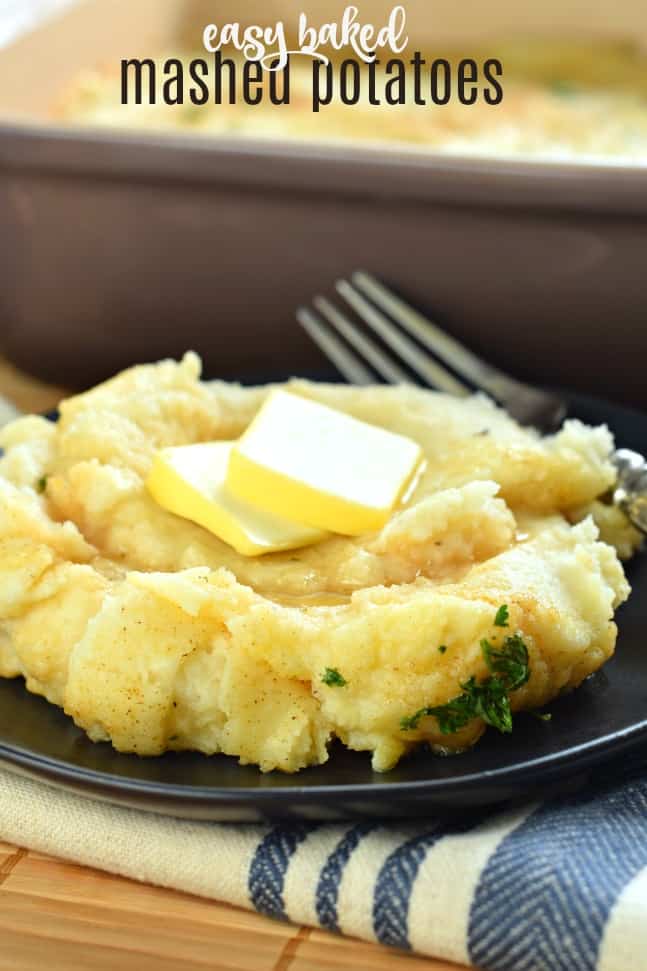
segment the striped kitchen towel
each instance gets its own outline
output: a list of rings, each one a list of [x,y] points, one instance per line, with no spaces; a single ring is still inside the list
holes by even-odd
[[[607,782],[546,803],[504,810],[472,812],[452,819],[399,822],[220,824],[172,819],[92,801],[0,770],[0,839],[146,882],[170,887],[248,908],[277,919],[290,920],[493,971],[647,971],[647,773],[620,783]]]

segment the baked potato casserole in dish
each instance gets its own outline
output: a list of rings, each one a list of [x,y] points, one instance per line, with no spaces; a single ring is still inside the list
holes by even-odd
[[[238,77],[233,83],[237,103],[228,103],[231,80],[228,67],[222,68],[224,103],[197,105],[189,99],[191,59],[206,57],[203,50],[183,60],[182,104],[168,105],[162,100],[165,58],[156,60],[156,103],[150,102],[147,71],[143,71],[143,104],[134,103],[134,78],[127,105],[122,103],[122,82],[119,68],[88,70],[77,77],[53,110],[56,117],[67,123],[128,130],[243,137],[259,139],[376,143],[386,150],[391,145],[450,155],[493,157],[523,156],[542,160],[605,158],[640,164],[647,162],[647,58],[635,42],[572,38],[562,39],[491,40],[487,48],[466,48],[474,71],[474,103],[462,105],[457,95],[458,66],[464,58],[455,51],[438,51],[449,64],[440,92],[447,104],[433,104],[430,99],[429,67],[434,57],[426,58],[416,80],[412,66],[395,91],[396,74],[388,71],[388,60],[383,57],[369,82],[370,69],[363,64],[361,98],[357,104],[344,105],[332,83],[330,89],[302,58],[292,58],[289,75],[290,104],[274,105],[268,99],[269,73],[264,74],[264,96],[260,104],[246,105],[241,94],[244,61],[237,59]],[[481,70],[493,52],[502,68],[500,77],[501,101],[497,103]],[[313,86],[332,96],[330,103],[313,111]],[[390,85],[390,97],[401,95],[403,104],[389,103],[384,96]],[[488,99],[478,95],[488,87]],[[285,79],[276,85],[283,93]],[[228,60],[237,55],[224,51]]]

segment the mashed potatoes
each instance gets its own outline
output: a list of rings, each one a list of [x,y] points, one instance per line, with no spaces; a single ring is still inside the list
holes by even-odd
[[[0,477],[0,676],[25,676],[28,688],[63,708],[94,740],[110,740],[118,750],[152,756],[174,748],[227,753],[263,769],[292,772],[326,760],[329,741],[336,736],[352,749],[372,752],[374,769],[386,770],[420,740],[451,752],[473,744],[485,727],[478,717],[453,734],[442,734],[436,717],[423,718],[413,732],[404,730],[400,721],[423,707],[448,703],[469,678],[489,675],[480,642],[503,635],[493,622],[499,606],[508,605],[510,632],[520,631],[529,654],[530,678],[510,696],[513,709],[538,707],[598,669],[613,653],[616,635],[612,612],[630,593],[614,547],[598,541],[598,530],[587,513],[614,482],[609,431],[572,421],[556,436],[542,440],[479,395],[465,401],[409,387],[366,389],[292,382],[295,392],[417,440],[428,462],[414,494],[380,533],[354,538],[335,537],[309,548],[257,558],[244,558],[205,530],[156,506],[143,483],[157,448],[240,436],[260,406],[268,390],[200,383],[198,357],[190,354],[181,362],[134,368],[88,393],[64,402],[57,425],[36,417],[21,418],[1,431]],[[636,538],[611,520],[605,522],[610,541],[617,530],[624,553],[631,553]],[[329,683],[325,671],[338,672],[344,684]]]

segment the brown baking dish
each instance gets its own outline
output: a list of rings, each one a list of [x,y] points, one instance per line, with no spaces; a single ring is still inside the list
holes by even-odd
[[[198,3],[92,0],[0,52],[0,324],[3,349],[20,365],[59,382],[85,386],[132,362],[179,354],[189,346],[203,354],[210,375],[255,379],[297,372],[326,375],[329,367],[293,322],[295,307],[359,266],[383,277],[475,349],[522,378],[647,405],[643,362],[647,353],[646,307],[647,167],[450,158],[403,150],[128,133],[56,126],[46,116],[54,94],[82,67],[177,48],[189,22],[214,19],[212,6]],[[440,39],[475,30],[482,4],[471,3],[475,17],[447,1],[431,25],[426,3],[409,3],[411,38],[442,25]],[[585,15],[588,29],[604,30],[611,11],[597,12],[578,0],[566,12],[549,3],[526,17],[522,26],[534,30],[553,21],[557,29],[574,30]],[[272,23],[286,3],[263,4],[219,4],[218,17]],[[627,0],[613,9],[615,31],[647,34],[647,16],[637,0]],[[492,6],[487,27],[495,35],[510,23],[510,2]],[[312,3],[313,18],[324,9],[322,3]],[[334,17],[339,4],[326,4]]]

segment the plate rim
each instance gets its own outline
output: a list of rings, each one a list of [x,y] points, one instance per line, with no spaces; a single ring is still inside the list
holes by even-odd
[[[214,806],[239,802],[262,803],[288,802],[297,798],[302,803],[322,802],[336,797],[349,798],[383,794],[396,800],[408,795],[444,796],[455,793],[459,797],[486,784],[501,788],[518,784],[529,774],[536,772],[535,781],[549,781],[557,777],[567,763],[576,774],[602,764],[613,754],[624,754],[647,742],[647,708],[645,718],[612,733],[557,752],[505,766],[470,773],[458,779],[450,777],[379,783],[380,774],[388,778],[388,773],[374,773],[378,778],[369,782],[282,786],[274,788],[195,786],[135,779],[84,767],[30,751],[21,746],[12,746],[0,741],[0,763],[32,771],[39,777],[79,784],[85,788],[93,787],[109,793],[145,796]]]

